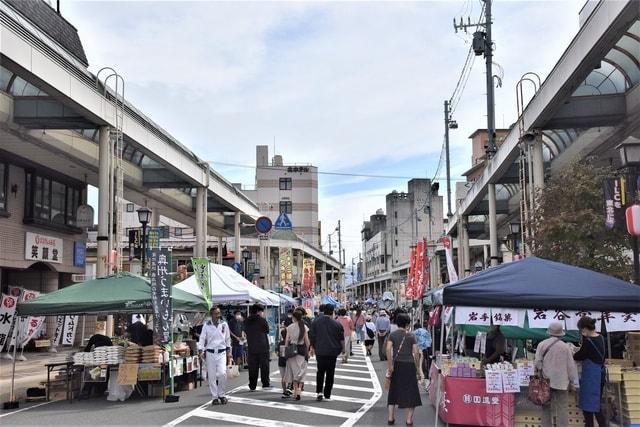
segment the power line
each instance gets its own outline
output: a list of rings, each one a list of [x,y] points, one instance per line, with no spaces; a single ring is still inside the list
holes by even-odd
[[[318,170],[317,174],[324,175],[342,176],[357,177],[372,178],[387,179],[401,179],[403,180],[416,178],[409,176],[381,175],[373,174],[363,174],[342,172],[328,171],[322,171]],[[216,164],[218,165],[242,168],[253,169],[258,169],[279,170],[286,169],[286,166],[278,167],[280,166],[256,166],[232,163],[225,162],[211,161],[207,161],[206,163]]]

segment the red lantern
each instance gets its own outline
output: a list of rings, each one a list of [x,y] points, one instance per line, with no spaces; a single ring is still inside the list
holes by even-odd
[[[628,233],[632,236],[640,236],[640,204],[634,204],[626,209],[626,221]]]

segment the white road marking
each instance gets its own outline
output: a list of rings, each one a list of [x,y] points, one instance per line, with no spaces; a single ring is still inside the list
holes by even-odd
[[[348,418],[353,414],[349,412],[329,409],[325,407],[317,407],[305,405],[262,400],[256,399],[251,399],[234,396],[229,402],[243,404],[266,407],[277,409],[282,409],[295,411],[299,411],[324,415],[343,418]]]
[[[334,375],[335,380],[336,379],[341,379],[353,381],[369,382],[373,382],[371,378],[365,378],[350,376],[338,375]],[[314,377],[317,375],[314,373],[307,372],[305,376],[310,377]],[[278,374],[277,376],[276,374],[276,378],[279,378]]]
[[[265,419],[219,412],[211,411],[201,408],[199,408],[191,412],[191,416],[195,416],[210,419],[220,420],[227,422],[236,423],[254,426],[267,427],[312,427],[307,425],[294,423],[285,422],[274,420]]]
[[[367,403],[370,399],[366,399],[344,396],[336,395],[332,393],[331,398],[332,401],[338,401],[352,403],[363,404]],[[310,392],[303,392],[301,396],[305,396],[314,398],[317,396],[316,393]],[[269,390],[264,390],[265,392],[269,392],[281,394],[281,390],[277,389],[271,389]],[[246,390],[248,390],[248,386],[246,386]]]
[[[15,414],[21,412],[36,408],[50,403],[52,403],[55,401],[49,401],[37,404],[36,404],[32,406],[16,410],[8,413],[2,414],[1,413],[0,418]]]
[[[336,375],[336,380],[342,379],[371,382],[373,387],[358,387],[339,384],[334,383],[333,390],[348,390],[369,393],[373,395],[368,399],[334,395],[320,407],[265,401],[238,396],[233,394],[239,391],[248,390],[248,385],[239,386],[227,393],[230,403],[248,404],[257,406],[278,408],[288,410],[294,410],[344,418],[348,416],[347,420],[339,427],[351,427],[382,397],[382,390],[375,370],[369,357],[361,367],[357,364],[351,364],[350,368],[367,368],[367,370],[352,370],[358,373],[369,373],[371,380],[350,376]],[[276,420],[257,418],[214,411],[205,409],[210,403],[208,402],[186,413],[165,425],[165,427],[172,427],[192,417],[199,417],[231,423],[236,423],[264,427],[309,427],[302,424],[288,423]],[[325,406],[333,400],[359,404],[363,405],[355,412],[333,410]],[[282,393],[278,388],[257,391],[273,393]],[[315,393],[303,391],[302,396],[316,397]],[[279,372],[275,372],[269,377],[274,378],[279,376]],[[315,381],[304,382],[311,386],[316,385]],[[309,363],[314,364],[316,359],[311,359]],[[344,368],[336,368],[338,372]],[[311,365],[310,369],[317,369]]]
[[[358,373],[369,374],[369,371],[367,370],[352,369],[342,368],[335,368],[335,371],[338,372],[343,372]],[[307,369],[316,370],[317,370],[317,367],[313,366],[308,366]]]

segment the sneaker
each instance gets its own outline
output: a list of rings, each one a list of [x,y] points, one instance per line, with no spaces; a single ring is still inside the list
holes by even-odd
[[[270,390],[274,388],[272,385],[268,385],[266,386],[262,386],[262,389],[265,390]]]
[[[328,398],[325,394],[324,399],[325,400],[331,401],[331,397],[329,396]]]
[[[226,405],[228,403],[228,399],[225,397],[220,397],[219,399],[221,404],[224,405]]]
[[[292,396],[293,392],[291,390],[287,389],[283,392],[283,397],[288,397]]]
[[[211,401],[211,405],[219,405],[220,403],[218,399],[214,399]]]
[[[317,394],[316,400],[319,402],[323,400],[323,395],[321,394]]]

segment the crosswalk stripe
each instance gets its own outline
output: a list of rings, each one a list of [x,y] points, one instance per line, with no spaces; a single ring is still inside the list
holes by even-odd
[[[353,397],[336,395],[332,394],[331,400],[336,401],[352,403],[363,404],[367,403],[370,400],[368,399],[357,398]],[[277,393],[281,394],[281,390],[273,388],[274,389],[260,390],[263,392]],[[310,392],[302,392],[302,396],[312,397],[315,398],[317,393]],[[248,386],[246,386],[242,389],[248,390]],[[235,396],[230,396],[233,397]]]
[[[342,368],[335,368],[335,371],[338,372],[347,372],[358,373],[369,374],[369,371],[367,370],[352,369]],[[317,367],[313,366],[307,366],[307,369],[317,370]]]
[[[371,393],[374,393],[374,388],[370,387],[369,388],[365,387],[361,387],[353,386],[338,384],[334,384],[332,389],[342,389],[346,390],[359,391]],[[305,381],[305,384],[314,385],[318,384],[314,381]]]
[[[334,375],[335,380],[336,379],[340,379],[354,381],[368,382],[372,382],[372,378],[365,378],[349,376],[339,375]],[[304,375],[310,377],[314,377],[317,375],[314,373],[310,373],[308,372]],[[278,373],[275,378],[280,378]]]
[[[227,422],[264,427],[311,427],[304,424],[292,423],[246,416],[210,411],[203,408],[199,408],[191,412],[191,416],[195,416],[205,418],[219,420]]]
[[[232,403],[246,404],[250,405],[266,407],[278,409],[283,409],[295,411],[299,411],[330,416],[344,418],[348,418],[353,414],[350,412],[329,409],[325,407],[318,407],[288,403],[252,399],[233,396],[229,402]]]

